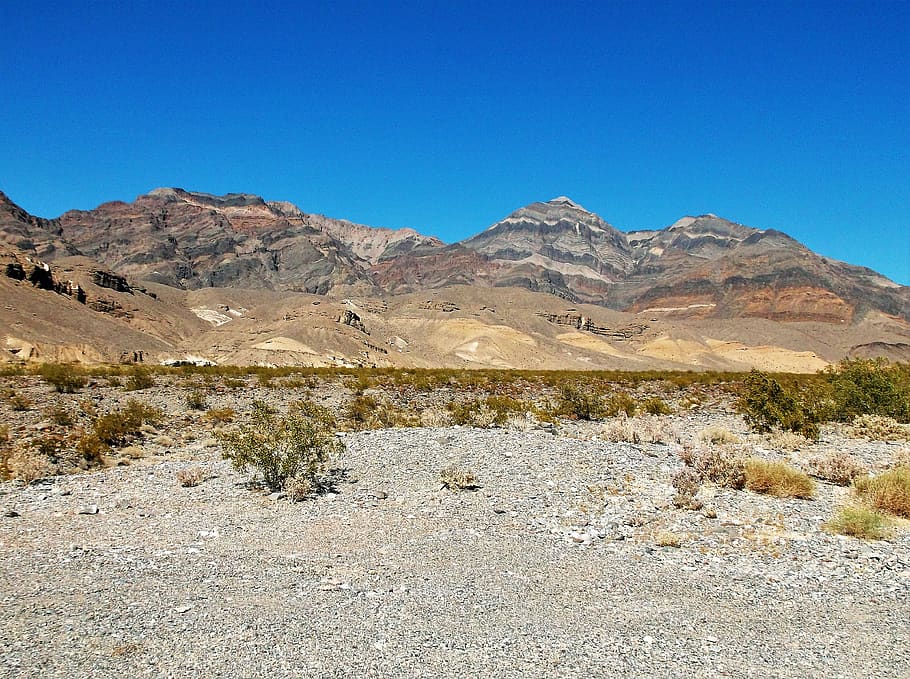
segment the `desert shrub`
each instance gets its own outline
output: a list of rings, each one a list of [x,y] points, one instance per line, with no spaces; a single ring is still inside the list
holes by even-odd
[[[346,413],[349,420],[357,426],[362,426],[366,428],[375,418],[374,414],[380,404],[377,399],[371,396],[361,395],[354,398],[348,403]]]
[[[635,425],[635,421],[626,417],[622,417],[610,421],[603,427],[603,435],[609,442],[627,442],[636,444],[641,442],[641,436]]]
[[[58,393],[74,393],[86,385],[87,381],[86,377],[78,367],[70,364],[60,364],[49,363],[39,366],[38,373],[44,381],[53,387]]]
[[[750,458],[745,461],[745,487],[755,492],[780,497],[811,498],[815,495],[815,484],[808,475],[782,462],[769,461],[759,458]]]
[[[658,397],[652,397],[645,400],[641,405],[642,410],[647,413],[653,415],[665,415],[669,414],[673,411],[668,404],[662,399]]]
[[[31,447],[36,450],[39,455],[52,461],[56,461],[60,456],[66,446],[66,441],[62,436],[51,434],[36,438],[31,443]]]
[[[28,411],[33,407],[33,403],[28,397],[20,393],[12,392],[7,394],[7,399],[10,406],[13,411],[20,412]]]
[[[419,423],[419,416],[415,413],[410,413],[398,407],[384,399],[380,399],[367,395],[356,396],[348,405],[347,412],[348,419],[356,428],[365,429],[390,428],[408,426],[413,426]]]
[[[638,405],[634,398],[625,392],[615,392],[606,399],[605,408],[605,413],[607,416],[614,417],[621,414],[631,417],[635,415],[638,411]]]
[[[725,428],[717,426],[710,426],[699,432],[698,437],[701,441],[718,445],[731,445],[740,443],[740,439],[734,434]]]
[[[101,440],[98,435],[91,431],[83,433],[77,442],[76,449],[86,464],[93,465],[100,465],[104,459],[104,454],[110,450],[110,446]]]
[[[664,443],[674,440],[678,440],[678,432],[657,416],[637,417],[630,418],[625,416],[621,416],[607,422],[604,426],[602,432],[604,437],[611,442],[648,443]]]
[[[847,486],[855,479],[866,474],[866,469],[858,459],[846,453],[841,452],[810,460],[809,465],[810,471],[813,476],[838,485]]]
[[[853,438],[860,438],[875,441],[893,441],[910,439],[910,427],[900,424],[892,417],[877,415],[859,415],[853,421],[851,425],[846,428],[846,433]]]
[[[531,411],[531,406],[520,400],[504,396],[491,396],[486,398],[452,402],[447,406],[455,424],[483,428],[487,428],[495,426],[504,426],[512,416],[526,413]]]
[[[796,451],[801,449],[811,443],[806,437],[801,434],[792,431],[774,430],[766,435],[769,446],[778,450],[787,451]]]
[[[832,417],[840,421],[849,421],[861,415],[875,415],[893,418],[900,422],[910,422],[910,367],[889,363],[883,359],[847,359],[826,371],[825,376],[832,389],[833,410]]]
[[[693,469],[689,467],[684,467],[675,473],[672,479],[672,485],[681,495],[693,496],[697,494],[700,486],[700,478],[697,472]]]
[[[124,391],[135,391],[147,389],[153,387],[155,383],[153,376],[147,368],[136,366],[130,369],[127,375],[126,381],[123,387]]]
[[[441,470],[439,479],[442,486],[452,491],[471,490],[477,488],[477,480],[475,474],[471,471],[454,466],[450,466]]]
[[[290,412],[310,418],[315,420],[325,428],[334,430],[337,425],[337,420],[332,410],[324,406],[322,406],[308,399],[302,399],[292,402],[289,408]]]
[[[728,451],[718,448],[710,447],[708,448],[686,448],[680,453],[680,457],[686,465],[691,467],[701,479],[712,482],[720,486],[741,489],[745,484],[745,464],[742,458]]]
[[[298,412],[293,412],[281,417],[261,401],[255,401],[250,422],[236,431],[226,432],[217,435],[223,446],[223,456],[231,461],[232,465],[241,472],[251,470],[261,475],[265,484],[274,489],[281,488],[289,478],[298,477],[314,482],[324,470],[330,458],[342,452],[344,448],[343,443],[320,421]]]
[[[205,418],[214,423],[218,424],[232,422],[236,414],[235,409],[228,407],[224,407],[222,408],[211,408],[205,412]]]
[[[654,542],[657,546],[679,548],[682,544],[685,537],[681,534],[669,531],[659,531],[654,537]]]
[[[137,460],[145,457],[145,450],[141,446],[135,445],[130,445],[120,449],[119,452],[122,457]]]
[[[879,512],[864,507],[854,506],[846,506],[841,508],[835,516],[823,525],[825,529],[831,532],[869,540],[876,540],[888,538],[893,534],[889,520]]]
[[[569,382],[560,388],[559,398],[556,409],[557,414],[567,417],[584,420],[595,420],[607,415],[607,406],[602,397],[592,389],[580,387]]]
[[[760,432],[768,432],[777,427],[784,430],[796,432],[815,440],[818,436],[818,423],[821,417],[813,404],[792,389],[786,388],[768,374],[753,369],[745,380],[744,391],[737,404],[738,409],[752,428]]]
[[[678,508],[684,508],[696,510],[701,508],[704,504],[695,498],[699,490],[701,480],[698,473],[690,467],[683,467],[674,474],[671,481],[673,486],[676,490],[676,494],[673,499],[673,504]]]
[[[95,418],[98,414],[96,405],[90,398],[85,398],[80,400],[78,404],[80,412],[84,415],[90,418]]]
[[[420,425],[424,427],[446,427],[454,424],[454,418],[451,412],[440,408],[431,406],[420,411]]]
[[[186,394],[185,400],[187,407],[193,410],[201,410],[205,409],[207,405],[205,392],[198,390],[194,390]]]
[[[66,427],[71,426],[74,422],[73,417],[69,410],[62,406],[57,405],[49,408],[45,413],[50,420],[56,425]]]
[[[9,429],[8,425],[2,424],[4,425],[0,425],[0,445],[6,443],[9,439]]]
[[[238,378],[230,377],[224,377],[222,381],[223,385],[228,388],[233,389],[241,388],[246,386],[246,381]]]
[[[286,497],[293,502],[300,502],[312,496],[315,492],[315,487],[313,481],[306,477],[300,476],[292,476],[286,480],[283,487]]]
[[[179,470],[176,474],[176,479],[182,487],[194,487],[199,485],[205,478],[205,472],[199,467],[191,467]]]
[[[27,485],[48,475],[50,470],[47,460],[43,456],[24,447],[16,447],[4,462],[10,478],[21,480]]]
[[[857,494],[868,504],[875,509],[906,518],[910,518],[910,467],[899,466],[872,477],[859,477],[854,482],[854,488]]]
[[[90,435],[95,437],[102,444],[108,446],[121,446],[140,435],[142,426],[147,424],[152,425],[160,423],[163,417],[162,411],[158,409],[130,398],[124,407],[97,418],[92,422]]]

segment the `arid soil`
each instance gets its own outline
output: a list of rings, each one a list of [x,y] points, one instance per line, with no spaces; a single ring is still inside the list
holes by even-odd
[[[521,677],[659,676],[682,677],[910,677],[910,530],[901,523],[889,540],[867,541],[828,533],[822,526],[850,496],[850,489],[819,481],[814,499],[783,499],[704,484],[698,492],[701,509],[677,508],[671,483],[683,447],[706,445],[700,437],[708,427],[723,428],[750,454],[807,468],[811,458],[848,451],[872,471],[881,470],[909,443],[851,439],[843,427],[826,426],[819,441],[786,450],[778,439],[752,434],[722,394],[705,393],[699,406],[669,398],[674,414],[588,422],[560,420],[554,427],[515,417],[505,428],[431,427],[339,432],[347,450],[332,464],[331,490],[299,503],[258,487],[223,460],[211,423],[186,405],[187,385],[159,377],[156,387],[130,393],[101,384],[77,394],[59,396],[34,377],[8,378],[8,384],[40,406],[19,413],[0,405],[14,441],[50,427],[42,410],[55,401],[76,410],[88,398],[102,411],[133,397],[166,411],[166,419],[100,469],[0,487],[0,664],[8,677],[80,676]],[[313,388],[264,387],[248,379],[243,387],[209,390],[207,407],[234,407],[241,421],[256,397],[281,409],[304,394],[339,411],[352,394],[339,384],[324,383]],[[451,465],[474,473],[478,487],[461,492],[440,487],[440,470]],[[177,472],[195,467],[205,472],[198,487],[181,487]],[[450,396],[428,394],[427,408]]]

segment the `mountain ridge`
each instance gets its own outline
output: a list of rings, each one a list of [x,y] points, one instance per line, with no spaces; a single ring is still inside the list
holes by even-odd
[[[556,296],[568,305],[588,304],[670,322],[712,319],[762,318],[778,322],[817,322],[835,326],[856,325],[870,314],[894,318],[896,323],[910,323],[910,290],[870,270],[822,257],[781,231],[756,229],[710,214],[682,217],[665,228],[623,232],[567,196],[530,203],[464,240],[450,244],[410,229],[383,229],[305,212],[294,204],[247,193],[210,194],[162,186],[138,197],[133,202],[111,201],[91,210],[71,210],[52,220],[33,216],[0,193],[0,241],[34,258],[53,263],[81,257],[96,267],[144,284],[164,285],[179,291],[227,288],[379,299],[399,295],[425,294],[459,285],[482,289],[517,288]]]

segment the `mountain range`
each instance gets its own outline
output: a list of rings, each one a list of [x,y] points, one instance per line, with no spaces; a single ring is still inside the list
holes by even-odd
[[[88,211],[72,210],[52,220],[31,215],[0,192],[0,253],[7,274],[0,296],[22,302],[37,294],[43,300],[26,303],[42,311],[12,314],[6,302],[7,346],[35,357],[61,356],[83,360],[115,360],[135,353],[154,361],[190,352],[218,361],[537,367],[641,367],[648,364],[743,368],[750,364],[694,350],[651,356],[641,348],[650,340],[738,342],[748,349],[760,335],[776,347],[800,328],[816,328],[786,351],[811,352],[821,363],[857,354],[910,358],[910,290],[871,270],[822,257],[780,231],[750,228],[711,214],[682,218],[666,228],[624,233],[567,197],[529,204],[460,243],[448,244],[410,229],[375,228],[304,212],[292,204],[240,193],[221,196],[162,187],[129,202],[108,202]],[[292,331],[291,312],[283,311],[280,350],[259,341],[269,323],[249,324],[250,306],[269,319],[295,299],[294,307],[332,306],[333,328],[366,335],[370,323],[379,334],[352,344],[340,337],[317,337],[320,324]],[[466,313],[471,331],[448,328],[446,342],[423,349],[396,322],[435,314],[448,323]],[[502,348],[504,327],[527,337],[516,342],[537,348],[527,356]],[[479,353],[456,349],[480,332],[489,347]],[[114,341],[98,329],[110,321],[125,326]],[[211,343],[214,330],[223,342],[228,327],[241,334],[220,348]],[[72,326],[59,326],[64,316],[55,306],[74,304]],[[557,339],[567,327],[589,339]],[[494,304],[498,318],[484,318]]]

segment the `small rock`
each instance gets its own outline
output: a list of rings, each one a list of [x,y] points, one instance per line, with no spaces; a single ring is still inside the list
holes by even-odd
[[[90,504],[92,505],[87,505],[80,508],[77,513],[87,515],[94,515],[99,513],[98,505],[94,504]]]
[[[14,518],[22,516],[16,511],[11,509],[9,509],[4,511],[3,516],[6,518]]]
[[[186,605],[175,608],[175,612],[179,614],[183,614],[189,611],[193,608],[192,605]]]
[[[387,498],[388,496],[387,492],[380,490],[374,490],[369,492],[368,491],[368,496],[373,498],[382,500]]]

